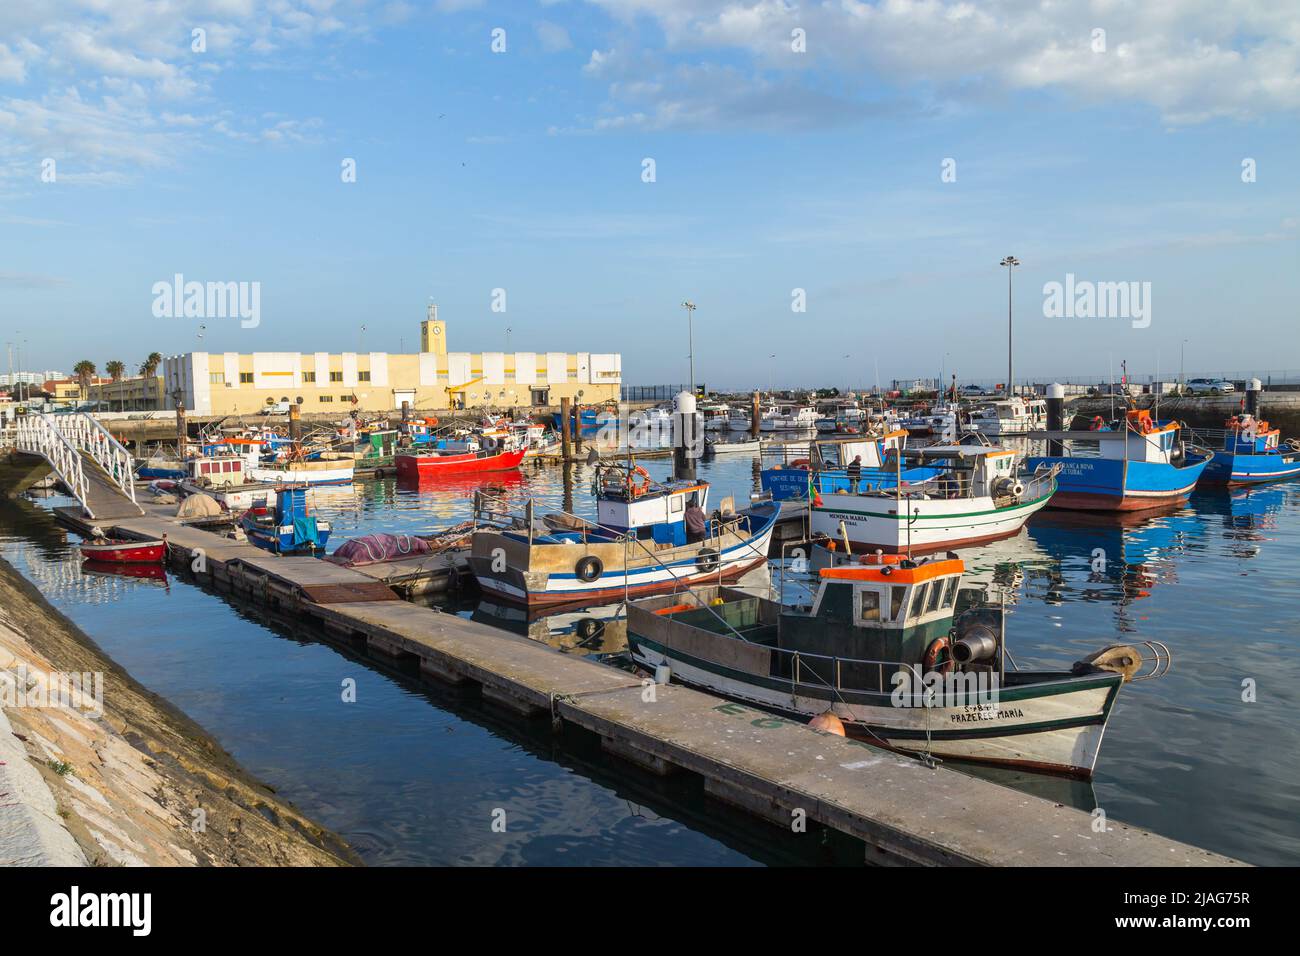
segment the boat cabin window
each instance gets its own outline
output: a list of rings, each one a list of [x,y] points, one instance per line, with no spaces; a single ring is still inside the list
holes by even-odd
[[[955,600],[957,588],[960,579],[955,576],[948,579],[943,604],[945,608],[953,606]]]
[[[913,599],[909,616],[914,618],[919,616],[923,612],[925,597],[930,586],[927,582],[916,588]]]
[[[683,496],[672,496],[669,501],[669,508],[670,512],[675,513],[683,511]]]
[[[927,613],[935,611],[939,607],[943,589],[943,585],[941,581],[935,581],[930,586],[930,594],[928,603],[926,607]]]
[[[881,619],[880,592],[872,588],[864,588],[859,590],[859,609],[858,620],[862,622],[879,623]]]
[[[895,621],[899,620],[904,609],[904,601],[906,593],[906,586],[900,585],[895,585],[891,587],[891,597],[890,620]]]

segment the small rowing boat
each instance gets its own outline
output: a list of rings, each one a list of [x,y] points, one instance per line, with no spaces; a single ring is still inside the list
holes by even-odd
[[[156,564],[163,562],[166,552],[166,540],[134,541],[97,537],[81,544],[80,549],[84,559],[105,563]]]

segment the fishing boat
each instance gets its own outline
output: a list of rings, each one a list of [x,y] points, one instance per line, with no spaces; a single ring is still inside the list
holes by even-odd
[[[802,431],[815,429],[819,417],[814,407],[801,405],[781,405],[776,407],[770,415],[764,415],[760,422],[760,431]]]
[[[241,455],[213,455],[188,459],[184,475],[179,482],[179,490],[186,495],[206,494],[214,498],[223,509],[233,512],[259,505],[274,505],[276,484],[272,482],[251,481],[246,471],[247,459]]]
[[[331,457],[324,457],[308,460],[289,457],[269,462],[262,460],[246,469],[251,479],[256,482],[301,484],[311,486],[352,484],[354,479],[355,460],[335,453],[328,453]]]
[[[1214,456],[1212,451],[1187,444],[1181,436],[1181,427],[1177,422],[1155,421],[1146,409],[1130,409],[1115,429],[1105,429],[1032,433],[1028,436],[1060,444],[1059,454],[1029,457],[1027,464],[1029,468],[1052,467],[1059,469],[1059,489],[1051,503],[1051,507],[1095,511],[1128,511],[1158,508],[1185,501]]]
[[[699,413],[703,418],[705,431],[722,431],[728,428],[731,410],[728,404],[722,403],[699,405]]]
[[[912,466],[900,469],[895,458],[905,452],[908,435],[905,430],[896,429],[876,437],[850,436],[822,437],[803,445],[781,446],[779,461],[767,463],[760,473],[760,488],[775,500],[807,502],[815,483],[830,489],[849,489],[849,466],[857,461],[859,488],[891,488],[896,481],[919,481],[939,474],[938,468]]]
[[[759,455],[763,447],[763,440],[756,438],[731,441],[721,441],[711,438],[705,438],[704,457],[724,455]]]
[[[136,541],[121,539],[112,539],[97,536],[80,544],[81,555],[87,560],[113,564],[159,564],[165,559],[167,544],[165,539],[159,540]]]
[[[167,480],[179,480],[186,475],[185,463],[177,459],[160,456],[152,456],[139,462],[136,469],[137,477],[144,480],[162,479]]]
[[[891,553],[916,553],[974,545],[1016,534],[1033,514],[1045,507],[1057,491],[1056,466],[1041,465],[1028,472],[1018,467],[1017,451],[980,445],[938,445],[898,458],[896,478],[891,484],[871,478],[858,481],[856,487],[841,474],[813,477],[814,498],[810,511],[810,531],[828,537],[856,552],[878,549]],[[934,467],[915,479],[902,476],[902,458]]]
[[[835,717],[849,735],[890,749],[932,757],[992,763],[1087,778],[1093,773],[1106,726],[1122,684],[1163,675],[1171,665],[1167,647],[1155,641],[1104,647],[1063,670],[1008,670],[1004,607],[986,600],[981,590],[960,587],[965,563],[952,554],[921,562],[874,554],[864,563],[822,569],[812,605],[791,607],[732,588],[714,585],[628,602],[628,646],[634,661],[661,681],[672,680],[796,718]]]
[[[1045,400],[1014,397],[1009,399],[990,403],[972,413],[969,421],[964,427],[964,431],[980,433],[994,440],[1004,437],[1044,429],[1047,425],[1047,406]]]
[[[323,556],[331,528],[327,521],[310,514],[306,498],[307,486],[302,484],[277,486],[274,504],[269,507],[260,505],[250,508],[240,517],[239,526],[251,544],[276,554],[311,554]]]
[[[1300,442],[1293,438],[1283,444],[1280,430],[1248,413],[1244,412],[1227,420],[1221,433],[1197,429],[1197,440],[1217,440],[1210,448],[1213,458],[1202,474],[1203,482],[1239,486],[1275,481],[1300,475]]]
[[[463,451],[444,450],[399,452],[395,457],[395,465],[398,477],[410,481],[425,481],[448,475],[511,470],[517,468],[524,459],[527,449],[522,447],[508,449],[499,447],[494,440],[484,439],[484,446],[472,451]],[[491,447],[486,447],[491,440]]]
[[[702,581],[731,581],[767,561],[768,546],[780,507],[773,503],[760,504],[739,515],[728,498],[709,519],[701,539],[690,541],[684,518],[693,505],[707,511],[708,482],[692,480],[652,481],[642,467],[604,466],[597,468],[595,487],[597,518],[592,522],[564,513],[545,515],[540,524],[534,520],[534,502],[527,502],[522,516],[500,507],[502,503],[484,494],[475,495],[475,519],[484,523],[472,539],[470,563],[480,587],[491,595],[531,607],[592,604],[621,599],[626,595],[655,593]]]

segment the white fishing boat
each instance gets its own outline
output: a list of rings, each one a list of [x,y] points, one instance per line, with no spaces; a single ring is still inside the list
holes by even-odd
[[[720,431],[728,429],[731,413],[731,407],[724,403],[700,405],[698,410],[704,421],[704,427],[706,431]]]
[[[705,456],[724,455],[760,455],[763,449],[763,439],[756,438],[728,441],[720,441],[710,438],[705,441]]]
[[[912,481],[877,482],[864,477],[854,489],[838,477],[819,475],[814,479],[815,496],[810,513],[811,533],[825,536],[855,551],[881,550],[891,553],[923,552],[977,544],[1017,533],[1031,515],[1045,507],[1057,489],[1057,467],[1043,467],[1028,475],[1018,470],[1018,453],[1012,450],[971,445],[946,445],[922,449],[911,456],[922,463],[938,466],[938,473]]]
[[[799,405],[779,405],[773,411],[771,415],[765,415],[760,422],[760,431],[802,431],[815,429],[819,416],[813,406]]]
[[[274,506],[276,499],[276,483],[252,480],[247,470],[247,459],[241,455],[212,455],[188,459],[184,464],[185,476],[178,481],[179,490],[184,494],[205,494],[214,498],[223,509],[231,512],[244,510],[256,506]]]
[[[1004,607],[985,601],[981,591],[960,587],[964,563],[953,554],[939,560],[918,561],[875,555],[866,563],[823,569],[812,606],[791,608],[731,587],[713,586],[630,601],[627,613],[628,646],[635,662],[662,682],[669,679],[796,718],[817,718],[817,725],[887,748],[920,755],[991,763],[1085,777],[1092,776],[1105,730],[1122,684],[1163,675],[1171,664],[1168,648],[1156,641],[1105,647],[1062,670],[1020,671],[1008,663]]]
[[[311,486],[352,484],[354,476],[355,460],[339,457],[311,460],[283,460],[270,463],[260,462],[246,469],[252,481],[262,482],[303,484]]]
[[[964,431],[980,433],[992,439],[1046,429],[1047,425],[1047,410],[1045,400],[1014,397],[988,404],[972,413],[970,420],[964,427]]]

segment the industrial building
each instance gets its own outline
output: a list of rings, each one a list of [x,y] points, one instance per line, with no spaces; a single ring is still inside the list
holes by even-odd
[[[174,408],[178,398],[190,412],[201,415],[253,414],[288,403],[299,404],[304,413],[339,413],[360,410],[376,412],[400,409],[405,401],[415,413],[474,407],[542,407],[558,405],[563,397],[585,405],[618,400],[621,383],[621,355],[616,353],[562,352],[449,352],[447,323],[438,319],[436,304],[428,306],[428,317],[421,324],[419,354],[299,352],[216,353],[194,352],[165,358],[162,370],[165,408]]]

